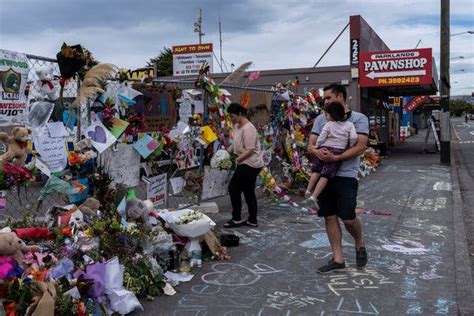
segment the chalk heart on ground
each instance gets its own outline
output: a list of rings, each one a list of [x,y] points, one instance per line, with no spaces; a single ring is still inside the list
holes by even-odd
[[[242,286],[254,284],[261,278],[263,274],[266,274],[282,272],[284,270],[277,270],[265,264],[255,264],[253,270],[241,265],[232,263],[217,263],[212,266],[213,272],[206,273],[202,276],[202,280],[207,283],[222,286]]]

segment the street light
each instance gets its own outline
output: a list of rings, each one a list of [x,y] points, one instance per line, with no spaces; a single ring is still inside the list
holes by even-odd
[[[470,35],[474,34],[474,31],[470,30],[468,31],[466,31],[458,33],[451,34],[450,36],[455,36],[465,34],[472,34]]]

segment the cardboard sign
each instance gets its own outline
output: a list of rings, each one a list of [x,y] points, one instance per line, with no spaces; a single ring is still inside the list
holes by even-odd
[[[361,87],[403,86],[408,85],[430,85],[432,82],[432,51],[430,47],[426,49],[419,49],[390,51],[368,52],[360,53],[359,70],[359,82]]]
[[[166,203],[167,193],[167,174],[163,174],[148,178],[144,177],[143,179],[146,184],[147,182],[147,199],[152,201],[155,207]]]
[[[0,126],[25,125],[28,123],[28,110],[27,101],[25,93],[25,88],[27,83],[29,70],[28,60],[25,54],[0,49]]]

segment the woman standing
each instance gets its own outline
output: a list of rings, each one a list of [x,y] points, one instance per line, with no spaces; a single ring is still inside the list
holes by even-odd
[[[257,216],[257,201],[255,191],[255,186],[257,177],[264,165],[261,155],[260,143],[258,139],[256,129],[252,123],[246,117],[247,111],[243,106],[237,103],[231,103],[227,109],[233,124],[233,143],[228,149],[229,152],[237,155],[236,161],[237,166],[229,185],[229,191],[232,207],[232,218],[223,227],[238,227],[244,225],[254,227],[258,227]],[[242,220],[241,216],[242,208],[241,194],[243,193],[248,207],[248,220]]]

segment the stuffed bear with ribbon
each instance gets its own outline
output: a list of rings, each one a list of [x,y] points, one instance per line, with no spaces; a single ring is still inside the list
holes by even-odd
[[[53,69],[50,67],[42,67],[35,71],[39,79],[34,83],[32,88],[29,93],[30,93],[30,99],[33,99],[37,101],[48,100],[53,101],[57,99],[57,94],[58,88],[57,84],[53,80]]]

